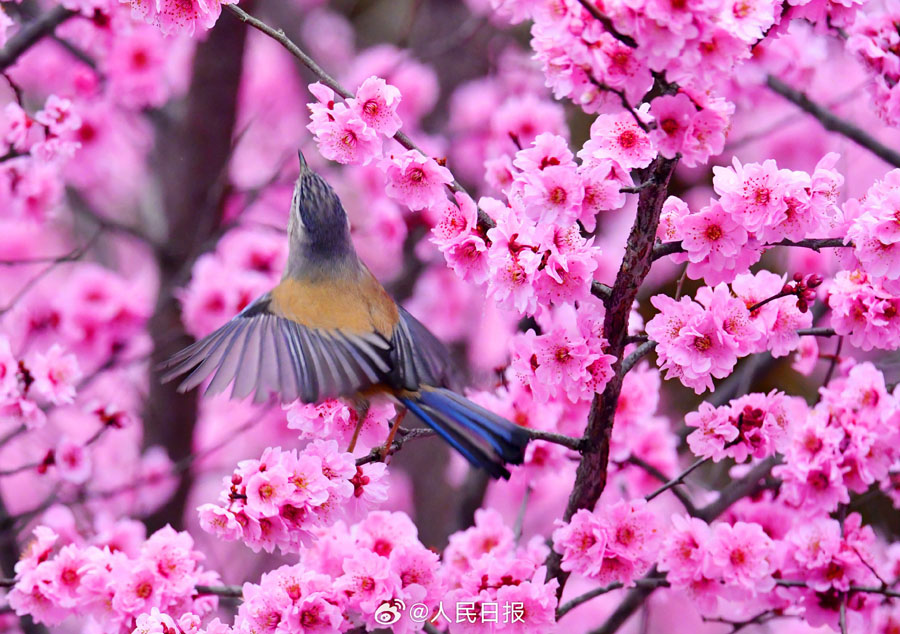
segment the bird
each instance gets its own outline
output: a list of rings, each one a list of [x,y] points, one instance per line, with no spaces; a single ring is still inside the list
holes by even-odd
[[[396,303],[358,256],[352,242],[348,215],[334,189],[318,174],[311,170],[302,152],[298,151],[300,170],[294,188],[288,222],[289,253],[281,281],[215,331],[177,353],[162,365],[164,383],[186,374],[177,391],[188,392],[209,379],[205,395],[223,393],[232,384],[231,398],[244,399],[253,394],[257,403],[275,397],[283,403],[317,403],[330,398],[344,398],[363,411],[372,397],[383,394],[400,407],[381,455],[386,458],[400,421],[410,411],[472,464],[496,478],[510,478],[506,464],[522,464],[530,436],[526,429],[460,395],[458,373],[445,346],[418,320]]]

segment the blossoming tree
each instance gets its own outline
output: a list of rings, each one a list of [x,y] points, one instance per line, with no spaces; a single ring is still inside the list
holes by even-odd
[[[900,193],[900,11],[892,0],[426,0],[365,2],[308,0],[2,0],[0,21],[0,630],[27,633],[245,634],[370,631],[523,632],[898,632],[900,620]],[[297,146],[342,195],[359,255],[405,306],[449,345],[470,379],[469,398],[526,428],[533,441],[508,481],[490,481],[420,428],[404,427],[384,449],[395,406],[377,401],[363,414],[340,400],[282,405],[180,394],[155,373],[159,361],[217,328],[278,280],[287,255],[286,228]]]

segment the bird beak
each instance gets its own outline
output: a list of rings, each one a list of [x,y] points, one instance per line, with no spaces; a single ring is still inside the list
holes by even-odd
[[[298,148],[298,155],[300,167],[300,171],[301,177],[305,173],[310,171],[306,160],[302,152]]]

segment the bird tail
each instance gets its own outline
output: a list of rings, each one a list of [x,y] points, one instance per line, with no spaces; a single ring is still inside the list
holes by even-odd
[[[494,478],[509,478],[510,473],[503,464],[522,464],[525,449],[530,437],[525,429],[445,388],[423,388],[413,396],[399,398],[405,406],[465,457],[472,465],[485,469]],[[489,452],[488,447],[493,451],[493,455]]]

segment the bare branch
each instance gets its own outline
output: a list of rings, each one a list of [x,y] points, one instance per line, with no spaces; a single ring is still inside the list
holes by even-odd
[[[45,268],[25,283],[10,301],[4,307],[0,308],[0,317],[8,312],[45,277],[62,264],[75,261],[81,258],[95,243],[99,238],[103,232],[103,228],[99,228],[89,240],[83,245],[75,249],[68,254],[54,260]]]
[[[667,483],[671,480],[656,467],[637,456],[633,454],[628,457],[624,464],[630,464],[639,467],[662,483]],[[673,494],[685,508],[688,514],[692,516],[696,514],[696,507],[686,493],[678,487],[672,487],[671,490]]]
[[[620,582],[615,582],[607,586],[596,588],[576,597],[562,605],[557,610],[556,616],[558,620],[573,609],[592,599],[610,592],[616,590],[623,588],[624,584]],[[647,588],[667,587],[670,585],[666,578],[662,577],[646,577],[635,581],[636,587]]]
[[[605,284],[599,283],[601,282],[593,281],[591,287],[591,294],[597,297],[605,302],[612,294],[612,288]]]
[[[792,247],[807,248],[819,252],[824,248],[853,248],[852,242],[845,242],[845,238],[811,238],[797,241],[792,241],[786,239],[776,243],[770,243],[763,245],[764,249],[775,247]],[[686,252],[682,244],[679,240],[674,242],[658,243],[653,247],[653,259],[656,260],[666,256]]]
[[[404,435],[398,435],[392,443],[387,455],[391,455],[402,448],[407,441],[417,438],[432,436],[434,434],[433,430],[425,428],[410,429]],[[356,460],[356,465],[361,466],[365,464],[382,461],[383,457],[383,448],[380,446],[374,448],[366,455]]]
[[[664,492],[684,483],[685,478],[702,465],[709,461],[709,458],[702,458],[697,460],[680,474],[674,478],[666,482],[663,486],[646,496],[645,499],[649,502]]]
[[[641,358],[648,354],[658,345],[656,341],[648,340],[643,343],[627,357],[623,361],[621,366],[623,375],[628,372],[639,362]]]
[[[17,34],[9,40],[0,52],[0,71],[4,71],[17,61],[19,57],[44,37],[52,33],[62,23],[78,13],[57,5],[32,21],[25,24]]]
[[[317,62],[286,36],[283,30],[274,28],[248,13],[236,5],[231,4],[224,7],[236,15],[241,21],[262,32],[278,42],[305,65],[319,80],[345,99],[353,98],[354,94],[348,90],[322,68]],[[400,145],[409,150],[414,150],[425,156],[430,156],[418,147],[404,132],[398,131],[393,137]],[[478,208],[478,222],[482,229],[487,229],[495,226],[495,222],[484,211]],[[469,194],[458,181],[454,180],[447,186],[451,191]]]
[[[241,586],[231,585],[219,586],[199,585],[195,588],[198,595],[212,595],[229,598],[235,598],[239,599],[243,598]]]
[[[894,167],[900,167],[900,152],[886,146],[862,129],[850,122],[839,117],[829,110],[813,101],[804,93],[795,89],[773,75],[769,75],[766,80],[766,85],[774,92],[787,99],[818,120],[825,129],[838,133],[848,138]]]

